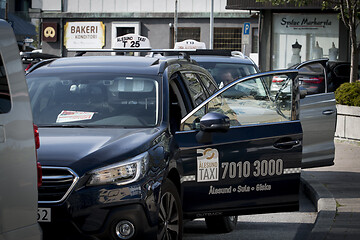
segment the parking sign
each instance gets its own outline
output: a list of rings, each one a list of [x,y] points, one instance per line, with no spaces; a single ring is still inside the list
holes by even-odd
[[[245,35],[249,35],[250,31],[250,23],[244,23],[244,27],[243,30],[244,28],[243,33]]]

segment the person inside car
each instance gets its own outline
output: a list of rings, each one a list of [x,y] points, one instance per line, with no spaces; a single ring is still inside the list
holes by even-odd
[[[235,78],[233,73],[232,73],[231,69],[225,69],[221,74],[220,78],[221,80],[220,84],[219,85],[220,90],[222,88],[226,85],[230,83],[235,80],[237,79]]]

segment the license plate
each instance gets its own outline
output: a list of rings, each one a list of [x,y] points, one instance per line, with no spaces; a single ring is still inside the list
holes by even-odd
[[[38,208],[38,212],[37,219],[38,222],[51,222],[51,208]]]

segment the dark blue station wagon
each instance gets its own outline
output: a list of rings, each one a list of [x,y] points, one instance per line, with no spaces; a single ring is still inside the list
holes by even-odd
[[[191,60],[133,56],[85,56],[57,59],[33,67],[27,77],[35,125],[39,127],[41,146],[37,154],[43,168],[43,184],[39,191],[39,220],[46,239],[182,239],[183,220],[204,217],[208,227],[220,232],[228,232],[234,229],[239,214],[248,214],[298,210],[298,199],[302,151],[302,131],[298,113],[299,97],[297,70],[289,70],[258,74],[236,80],[219,90],[216,83],[210,74]],[[279,91],[274,99],[266,85],[275,76],[280,76],[289,82],[285,92]]]

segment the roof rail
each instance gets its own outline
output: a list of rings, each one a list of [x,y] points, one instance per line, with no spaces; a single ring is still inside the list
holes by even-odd
[[[243,58],[242,59],[248,58],[240,51],[231,51],[231,56]]]
[[[134,52],[147,53],[151,53],[150,55],[146,55],[146,56],[151,57],[156,57],[155,54],[157,53],[165,55],[168,55],[165,53],[171,53],[171,55],[177,55],[181,56],[188,61],[192,61],[189,55],[192,55],[189,53],[196,52],[196,49],[69,49],[68,51],[72,52],[76,52],[74,57],[81,56],[82,56],[88,52],[102,52],[100,53],[108,52],[125,53]]]

